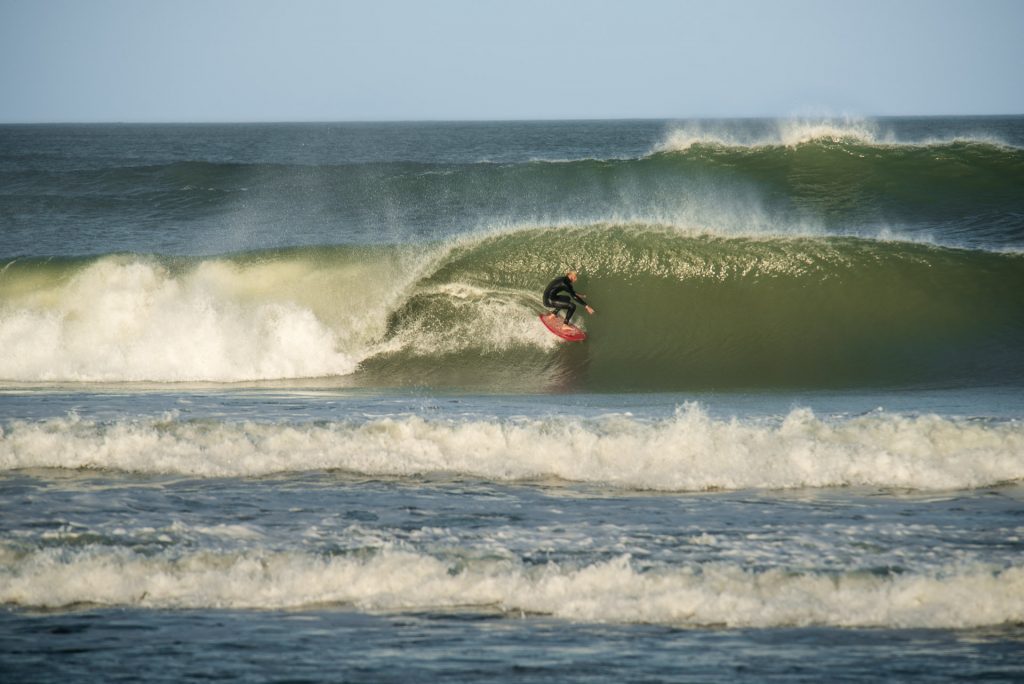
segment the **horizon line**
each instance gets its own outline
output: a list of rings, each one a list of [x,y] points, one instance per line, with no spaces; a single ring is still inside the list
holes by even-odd
[[[175,119],[47,120],[32,121],[20,120],[0,121],[0,125],[6,126],[59,125],[241,125],[262,124],[266,125],[313,124],[409,124],[426,123],[449,124],[484,123],[551,123],[655,121],[712,121],[735,120],[820,120],[825,121],[846,120],[898,119],[955,118],[1007,118],[1024,116],[1024,112],[1011,113],[960,114],[878,114],[860,115],[844,114],[822,115],[755,115],[721,116],[580,117],[496,118],[436,118],[324,119],[320,118],[300,119]]]

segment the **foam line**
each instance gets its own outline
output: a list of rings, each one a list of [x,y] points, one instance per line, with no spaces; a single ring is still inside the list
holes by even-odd
[[[936,490],[982,487],[1024,479],[1024,426],[1020,422],[982,423],[927,415],[915,417],[880,413],[844,420],[823,420],[807,409],[794,409],[781,422],[756,420],[717,420],[692,403],[668,419],[650,422],[615,414],[592,420],[566,416],[548,419],[490,420],[428,420],[415,416],[320,424],[276,424],[179,421],[173,418],[116,421],[108,424],[71,417],[35,422],[12,422],[0,431],[0,470],[35,468],[88,468],[145,473],[166,473],[205,477],[256,476],[279,472],[336,469],[372,476],[410,477],[433,473],[450,473],[496,481],[565,480],[628,489],[675,491],[723,489],[867,486]],[[563,448],[553,451],[536,448],[556,437]]]
[[[637,569],[627,556],[574,568],[550,563],[532,567],[514,561],[446,560],[409,551],[389,550],[362,557],[323,557],[291,552],[189,552],[183,555],[144,555],[121,549],[92,547],[75,552],[51,549],[19,554],[7,549],[0,551],[0,603],[17,606],[56,608],[85,604],[170,608],[222,608],[279,609],[341,604],[363,611],[410,611],[475,608],[520,616],[525,613],[544,614],[575,621],[619,623],[649,623],[689,626],[768,627],[822,625],[847,627],[960,628],[1024,621],[1024,567],[996,568],[979,565],[944,568],[928,574],[880,575],[864,572],[825,574],[779,570],[754,572],[733,564]]]

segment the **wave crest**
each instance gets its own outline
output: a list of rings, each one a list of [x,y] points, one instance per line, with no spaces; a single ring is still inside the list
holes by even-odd
[[[791,148],[812,144],[847,144],[873,148],[896,147],[928,147],[975,144],[1008,149],[1017,149],[991,134],[973,135],[956,134],[945,137],[931,137],[920,140],[899,139],[892,131],[885,131],[878,121],[858,118],[822,119],[777,119],[762,126],[749,125],[741,127],[722,122],[704,121],[683,124],[670,128],[662,140],[653,146],[651,153],[683,153],[696,146],[727,148],[745,148],[749,149],[778,147]]]
[[[190,422],[173,419],[128,421],[107,424],[71,417],[34,423],[13,422],[0,433],[0,470],[35,468],[89,468],[208,477],[255,476],[288,471],[339,470],[371,476],[412,477],[441,472],[496,481],[560,480],[627,489],[672,491],[864,486],[933,490],[981,487],[1024,479],[1024,426],[1018,422],[980,423],[930,416],[911,417],[879,413],[838,422],[820,419],[806,409],[794,409],[781,423],[712,419],[698,405],[689,405],[669,419],[649,422],[615,414],[592,420],[569,417],[498,422],[489,420],[429,421],[416,416],[308,425]],[[553,453],[536,448],[556,437],[564,447]]]
[[[90,548],[72,553],[48,549],[20,555],[1,548],[0,602],[21,606],[59,608],[83,603],[161,608],[224,608],[277,609],[339,604],[367,611],[403,611],[474,608],[513,614],[543,614],[574,621],[736,627],[772,627],[822,625],[846,627],[961,628],[1024,621],[1024,568],[957,567],[926,574],[881,576],[856,571],[837,575],[777,570],[755,572],[730,564],[711,564],[698,567],[636,569],[628,556],[575,568],[548,563],[533,567],[510,561],[460,560],[449,562],[430,555],[391,549],[365,557],[319,557],[297,553],[191,552],[176,558],[165,553],[153,557],[118,549]]]

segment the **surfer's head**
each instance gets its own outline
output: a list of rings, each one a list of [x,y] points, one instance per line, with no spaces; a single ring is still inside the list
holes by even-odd
[[[571,270],[566,273],[566,275],[570,281],[571,282],[575,283],[577,281],[578,275],[576,271]]]

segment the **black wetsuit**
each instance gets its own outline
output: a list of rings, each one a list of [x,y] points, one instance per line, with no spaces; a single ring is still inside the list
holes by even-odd
[[[568,276],[562,276],[551,281],[546,288],[543,295],[543,302],[545,306],[557,310],[565,310],[565,322],[569,323],[575,312],[576,308],[574,301],[586,305],[585,301],[576,293]]]

